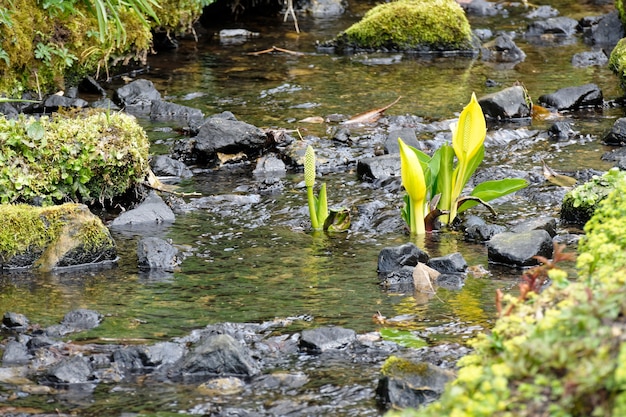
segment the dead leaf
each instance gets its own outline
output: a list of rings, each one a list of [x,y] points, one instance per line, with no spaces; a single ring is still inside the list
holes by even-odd
[[[372,123],[376,121],[381,117],[385,110],[396,104],[401,98],[401,96],[394,101],[390,104],[380,108],[365,112],[353,117],[346,121],[342,124],[359,124]]]
[[[432,283],[440,274],[439,272],[429,267],[423,263],[418,263],[413,271],[413,277],[414,287],[416,292],[426,293],[430,293],[434,294],[435,290]]]
[[[319,116],[314,116],[310,117],[307,117],[299,121],[299,122],[306,123],[312,123],[319,124],[324,123],[324,118]]]

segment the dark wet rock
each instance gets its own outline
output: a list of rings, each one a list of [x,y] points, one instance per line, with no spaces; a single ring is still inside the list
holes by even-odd
[[[151,191],[144,201],[134,208],[130,210],[123,212],[110,223],[110,228],[129,228],[134,229],[151,228],[156,225],[172,223],[175,219],[175,215],[171,209],[155,191]]]
[[[418,247],[413,243],[407,243],[399,246],[383,248],[380,252],[378,258],[378,273],[387,273],[401,268],[404,266],[416,266],[418,262],[427,263],[429,259],[429,255]]]
[[[411,360],[392,357],[385,364],[383,369],[385,374],[381,377],[376,391],[380,403],[386,408],[402,409],[407,408],[417,408],[437,400],[443,392],[446,384],[455,378],[454,373],[425,362],[418,362]]]
[[[500,15],[507,16],[508,12],[502,5],[495,2],[491,2],[486,0],[472,0],[470,1],[466,1],[460,2],[461,7],[464,9],[467,15],[474,16],[484,17]]]
[[[526,54],[515,43],[512,37],[505,33],[498,36],[494,39],[484,44],[481,48],[481,56],[484,61],[487,61],[501,63],[518,63],[524,61]]]
[[[464,238],[469,241],[480,242],[485,242],[491,239],[495,235],[502,232],[506,231],[506,227],[500,225],[492,224],[474,224],[465,228],[464,234]]]
[[[150,110],[150,119],[154,121],[177,121],[186,125],[188,125],[203,119],[204,115],[201,110],[194,108],[165,101],[157,100],[152,102]]]
[[[623,117],[616,120],[613,125],[610,131],[602,140],[608,145],[619,146],[624,146],[626,143],[626,118]]]
[[[486,116],[496,119],[506,120],[510,119],[529,118],[531,115],[531,110],[525,89],[521,86],[513,86],[497,92],[483,96],[478,100],[481,107]]]
[[[526,14],[526,17],[530,19],[546,19],[555,17],[559,15],[559,11],[551,6],[547,5],[542,5],[532,9],[533,10]]]
[[[622,170],[626,170],[626,147],[620,147],[607,152],[602,155],[601,159],[605,161],[609,161],[614,163],[614,166]]]
[[[253,376],[260,372],[258,365],[250,355],[248,349],[232,337],[226,334],[216,334],[202,338],[182,359],[180,369],[184,375],[197,376],[232,375]]]
[[[459,273],[444,273],[435,278],[435,284],[439,287],[444,288],[451,291],[457,291],[462,289],[464,285],[466,275]]]
[[[100,85],[100,83],[91,76],[87,75],[81,81],[78,87],[79,91],[91,94],[99,94],[104,97],[107,93],[105,89]]]
[[[72,356],[66,359],[65,359],[50,369],[46,375],[50,382],[66,384],[85,383],[92,379],[92,375],[93,371],[89,362],[88,358],[80,356]]]
[[[77,309],[69,312],[65,315],[61,323],[63,325],[76,330],[77,331],[88,330],[99,326],[102,321],[103,317],[101,314],[96,311],[87,309]]]
[[[135,373],[143,370],[144,366],[147,361],[147,356],[143,347],[135,346],[130,346],[124,347],[115,350],[112,355],[112,360],[120,370],[132,373]]]
[[[137,249],[138,263],[139,270],[151,270],[155,269],[173,273],[181,261],[178,256],[178,249],[168,242],[162,239],[155,237],[146,237],[139,240]]]
[[[573,56],[571,61],[573,66],[582,68],[592,66],[605,66],[608,62],[608,58],[606,54],[602,49],[597,51],[587,51],[578,53]]]
[[[443,274],[448,273],[461,273],[466,271],[468,265],[461,253],[457,252],[443,256],[434,258],[430,258],[427,263],[428,266],[434,269]]]
[[[553,249],[553,243],[550,234],[544,230],[534,230],[526,232],[520,233],[505,232],[495,235],[487,244],[489,262],[517,267],[533,266],[539,263],[533,256],[543,256],[549,259],[552,255]]]
[[[14,340],[12,340],[6,343],[2,357],[2,362],[3,366],[11,365],[22,364],[28,363],[31,358],[29,351],[25,344],[19,342]]]
[[[188,200],[190,202],[178,202],[180,203],[173,208],[178,213],[187,213],[201,209],[205,209],[214,210],[225,214],[226,207],[234,207],[241,211],[241,206],[257,204],[261,202],[261,196],[258,194],[225,194],[221,195],[218,195],[202,197]]]
[[[553,124],[548,130],[549,135],[551,139],[558,140],[566,140],[576,135],[578,132],[574,131],[570,122],[562,121],[558,121]]]
[[[29,349],[34,350],[42,348],[48,348],[52,346],[60,344],[58,341],[44,334],[36,334],[28,341],[27,345]]]
[[[530,23],[525,34],[528,37],[537,37],[548,34],[565,37],[570,37],[576,34],[578,23],[576,20],[568,17],[554,17],[543,20],[535,21]]]
[[[29,324],[29,320],[25,315],[13,312],[7,312],[3,314],[2,325],[11,330],[20,332],[24,331],[28,328]]]
[[[126,108],[126,111],[140,113],[149,113],[151,105],[155,101],[161,101],[161,95],[152,82],[145,79],[137,79],[116,90],[115,98],[119,104]]]
[[[270,154],[262,156],[258,159],[253,174],[257,176],[283,176],[286,174],[287,170],[285,163],[275,154]]]
[[[568,87],[560,89],[553,93],[540,96],[538,99],[539,104],[546,107],[555,109],[559,111],[570,110],[574,110],[587,107],[599,107],[603,105],[603,95],[601,89],[595,84],[590,83],[580,86]]]
[[[360,179],[370,181],[399,175],[400,171],[400,159],[399,154],[380,155],[382,156],[360,158],[357,164],[357,174]]]
[[[106,97],[99,100],[93,101],[95,102],[90,103],[90,107],[95,108],[103,109],[109,111],[116,111],[120,110],[120,107],[110,99]]]
[[[82,99],[78,98],[72,98],[64,96],[53,94],[46,98],[41,106],[43,107],[45,111],[50,112],[56,111],[60,108],[84,108],[88,106],[88,102]]]
[[[473,30],[474,35],[480,40],[480,41],[485,42],[493,37],[493,31],[487,28],[478,28]]]
[[[333,133],[332,138],[335,141],[344,144],[351,144],[352,142],[350,129],[345,127],[340,127]]]
[[[176,160],[165,155],[159,155],[152,157],[150,163],[153,173],[158,176],[173,176],[183,178],[189,178],[193,176],[191,169],[186,166],[183,162]]]
[[[274,390],[279,389],[283,391],[301,387],[310,381],[306,374],[300,372],[299,373],[276,372],[271,374],[263,375],[255,380],[252,385],[261,389],[270,389]]]
[[[341,349],[345,348],[356,341],[356,331],[337,326],[326,326],[324,327],[304,330],[301,335],[299,345],[302,350],[311,353],[318,354],[330,350]]]
[[[520,233],[532,230],[544,230],[548,232],[551,237],[555,237],[557,234],[557,219],[553,217],[547,216],[539,216],[541,217],[526,220],[521,223],[514,225],[516,226],[511,227],[510,231],[516,233]]]
[[[414,285],[413,274],[414,266],[403,266],[398,269],[389,272],[379,273],[379,279],[381,288],[384,290],[396,293],[408,293],[414,291]]]
[[[165,364],[173,364],[182,358],[187,351],[185,347],[179,343],[169,342],[161,342],[146,347],[145,349],[146,361],[148,365],[157,366]]]
[[[624,27],[620,19],[617,10],[604,15],[585,18],[581,19],[579,23],[583,33],[583,39],[588,43],[594,45],[599,45],[607,48],[607,50],[612,50],[619,40],[623,38],[626,34]]]
[[[252,125],[231,118],[213,116],[206,119],[200,127],[196,136],[192,138],[179,141],[174,148],[174,153],[177,159],[204,164],[211,164],[217,161],[217,153],[228,154],[236,154],[242,151],[249,159],[259,154],[270,145],[270,140],[264,131]]]
[[[400,154],[398,139],[402,139],[404,143],[408,145],[419,149],[420,145],[417,138],[415,128],[405,127],[398,129],[390,130],[387,139],[384,144],[385,151],[389,154]]]
[[[0,103],[0,114],[1,114],[8,118],[13,118],[18,116],[19,112],[11,103]]]
[[[337,17],[341,15],[345,12],[345,0],[313,0],[307,7],[307,11],[315,18],[324,18]]]

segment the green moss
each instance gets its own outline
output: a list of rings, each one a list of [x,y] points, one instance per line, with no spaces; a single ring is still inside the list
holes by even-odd
[[[622,38],[616,45],[612,51],[610,55],[609,62],[609,68],[619,77],[620,83],[623,89],[626,89],[626,38]]]
[[[38,119],[21,115],[17,120],[0,117],[0,203],[41,201],[49,203],[68,200],[84,202],[103,201],[122,194],[136,184],[143,181],[147,172],[149,143],[146,134],[133,117],[123,113],[90,112],[60,117],[42,117]]]
[[[379,5],[367,12],[361,21],[351,26],[341,35],[350,43],[354,43],[359,47],[367,49],[385,47],[392,49],[408,50],[417,49],[451,50],[456,49],[471,49],[471,28],[462,8],[453,0],[399,0]]]
[[[390,356],[385,362],[382,367],[381,370],[382,375],[387,376],[394,376],[403,374],[406,375],[425,375],[429,370],[428,364],[424,362],[416,363],[406,359],[401,358],[394,356]]]
[[[626,10],[624,2],[624,0],[615,0],[615,6],[618,11],[620,18],[620,19],[625,26],[626,24]]]

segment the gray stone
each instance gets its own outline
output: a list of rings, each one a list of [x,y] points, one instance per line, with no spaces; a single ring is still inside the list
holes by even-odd
[[[85,309],[77,309],[69,312],[65,315],[61,323],[63,325],[77,330],[87,330],[92,329],[100,325],[102,321],[103,317],[101,314],[93,310]]]
[[[72,356],[62,361],[53,367],[48,372],[48,376],[53,382],[62,383],[67,383],[71,384],[76,383],[84,383],[89,381],[92,377],[92,370],[87,358],[80,356]]]
[[[532,257],[536,256],[551,257],[553,252],[553,243],[550,234],[544,230],[531,230],[531,231],[520,233],[504,232],[493,236],[487,244],[489,262],[516,267],[523,267],[537,265],[538,261]]]
[[[545,20],[535,21],[529,24],[525,35],[531,37],[536,37],[547,34],[551,34],[564,37],[570,37],[576,34],[576,29],[578,25],[578,21],[568,17],[556,17],[552,18],[549,18]]]
[[[356,331],[337,326],[327,326],[314,329],[307,329],[302,332],[299,344],[300,348],[305,351],[318,354],[330,350],[341,349],[346,347],[356,341]]]
[[[398,129],[390,130],[390,131],[384,144],[385,151],[389,154],[400,154],[398,139],[402,139],[404,143],[410,146],[415,147],[419,149],[420,145],[416,134],[415,129],[406,127]]]
[[[582,68],[592,66],[603,66],[607,64],[609,59],[606,54],[602,49],[597,51],[586,51],[574,54],[571,61],[573,66]]]
[[[428,254],[419,248],[413,243],[407,243],[399,246],[383,248],[379,253],[378,260],[378,273],[387,273],[399,269],[404,266],[416,266],[418,262],[427,263],[429,259]]]
[[[626,117],[623,117],[616,120],[613,125],[609,133],[603,138],[604,142],[608,145],[619,146],[624,146],[626,143]]]
[[[557,233],[557,219],[553,217],[545,216],[541,216],[541,217],[530,219],[511,227],[510,232],[520,233],[532,230],[544,230],[548,232],[551,237],[555,237]]]
[[[47,111],[56,110],[60,108],[68,108],[72,107],[79,108],[84,108],[88,106],[88,102],[82,99],[76,98],[71,98],[54,94],[47,97],[42,105]]]
[[[430,258],[426,265],[432,268],[443,274],[446,273],[462,273],[466,271],[468,265],[461,253],[458,252],[435,258]]]
[[[24,344],[14,340],[12,340],[6,343],[2,357],[2,363],[4,366],[9,365],[21,364],[28,363],[31,357],[27,348]]]
[[[161,101],[161,95],[156,89],[151,81],[144,79],[137,79],[116,90],[116,98],[121,105],[128,107],[132,107],[147,108],[148,112],[151,106],[153,101]]]
[[[201,110],[194,108],[169,102],[158,100],[152,102],[150,110],[150,119],[154,121],[177,121],[188,125],[193,120],[197,121],[202,119],[204,115]]]
[[[12,330],[19,331],[23,331],[27,329],[29,325],[29,321],[25,315],[17,313],[11,312],[6,312],[3,317],[2,324],[6,327]]]
[[[345,11],[345,5],[343,0],[311,0],[308,10],[314,18],[323,18],[336,17],[342,15]]]
[[[495,235],[503,232],[507,230],[504,226],[492,224],[474,224],[466,227],[464,234],[465,239],[469,241],[482,242],[488,241]]]
[[[513,86],[494,93],[483,96],[478,101],[485,115],[492,118],[506,120],[510,119],[529,118],[531,115],[531,110],[525,89],[521,86]]]
[[[372,157],[360,158],[357,164],[357,174],[359,178],[370,181],[379,179],[383,179],[392,176],[398,176],[400,173],[400,159],[399,154],[391,154]]]
[[[603,105],[603,94],[599,87],[595,84],[590,83],[580,86],[562,88],[551,94],[541,95],[538,99],[539,104],[545,107],[553,108],[559,111],[570,110],[574,110],[586,107],[599,107]]]
[[[285,163],[277,156],[272,154],[260,157],[257,161],[253,174],[258,176],[269,175],[285,175],[287,171]]]
[[[379,272],[378,277],[379,277],[380,285],[384,290],[396,293],[409,293],[414,291],[414,283],[413,274],[414,266],[403,266],[398,269],[387,272]]]
[[[111,228],[139,228],[171,223],[175,220],[175,215],[171,209],[155,191],[151,191],[147,198],[141,204],[135,208],[124,212],[114,219],[110,225]]]
[[[436,278],[435,283],[438,286],[445,289],[453,291],[457,291],[462,289],[464,285],[465,279],[465,274],[455,273],[443,273]]]
[[[518,63],[524,61],[526,57],[526,54],[515,43],[512,37],[507,34],[501,34],[493,40],[486,43],[481,47],[481,55],[483,60],[486,61],[503,63]]]
[[[247,348],[232,337],[225,334],[218,334],[216,335],[211,335],[200,340],[193,350],[186,355],[182,360],[181,369],[184,374],[198,375],[230,375],[253,376],[261,371],[250,355]]]
[[[168,342],[160,342],[146,347],[145,351],[147,360],[149,364],[157,366],[163,364],[171,364],[176,362],[183,357],[186,352],[185,347],[178,343]]]
[[[140,270],[149,270],[153,269],[162,270],[168,272],[174,272],[176,268],[180,263],[178,256],[178,249],[165,240],[155,237],[146,237],[141,239],[138,243],[137,253],[138,257],[138,266]]]
[[[192,170],[182,162],[164,155],[159,155],[152,157],[150,163],[153,173],[158,176],[174,176],[182,178],[189,178],[193,176]]]

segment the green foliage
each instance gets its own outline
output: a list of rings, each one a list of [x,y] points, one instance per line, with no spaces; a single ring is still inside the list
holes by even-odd
[[[132,116],[121,113],[115,113],[108,116],[103,113],[91,113],[73,117],[35,118],[23,116],[17,119],[0,118],[0,202],[4,204],[14,202],[29,202],[37,198],[49,203],[67,200],[87,201],[110,199],[124,192],[135,184],[143,180],[147,171],[148,141],[145,133]]]
[[[612,51],[609,58],[609,67],[619,78],[622,89],[626,89],[626,38],[622,38],[616,45]]]
[[[464,108],[456,125],[452,127],[453,133],[453,146],[444,144],[430,157],[422,151],[407,145],[399,138],[402,181],[408,195],[404,200],[405,205],[401,213],[403,218],[410,227],[411,233],[420,234],[433,229],[431,223],[438,216],[443,214],[448,225],[456,218],[457,214],[474,206],[509,194],[527,186],[527,181],[519,178],[508,178],[485,182],[477,185],[467,198],[460,196],[467,183],[484,158],[484,141],[486,133],[485,119],[481,108],[473,94],[470,103]],[[454,155],[458,161],[454,166]]]
[[[326,189],[326,185],[324,182],[320,189],[318,196],[315,196],[313,189],[315,184],[316,170],[316,161],[314,149],[309,145],[306,150],[304,164],[304,171],[305,183],[307,190],[307,198],[311,223],[313,230],[322,230],[328,215],[328,209]]]
[[[411,331],[391,328],[381,328],[380,333],[381,337],[385,340],[391,341],[405,347],[418,348],[424,347],[428,345],[425,341],[414,334]]]
[[[402,49],[410,49],[421,48],[425,46],[435,49],[471,49],[471,28],[463,10],[454,0],[398,0],[392,2],[380,4],[366,13],[362,20],[348,28],[340,37],[345,37],[348,42],[352,42],[360,47],[367,48],[394,47]]]
[[[626,178],[626,171],[622,171],[617,167],[611,169],[601,176],[594,175],[591,180],[571,190],[564,199],[571,199],[570,203],[573,207],[590,206],[594,206],[607,196],[614,189],[616,184]]]

